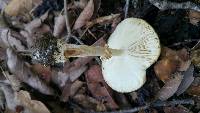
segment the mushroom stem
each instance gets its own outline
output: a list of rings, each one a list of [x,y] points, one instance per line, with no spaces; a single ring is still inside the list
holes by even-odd
[[[110,58],[112,56],[117,56],[121,54],[122,54],[123,50],[119,49],[114,49],[108,48],[108,46],[101,47],[99,46],[95,46],[79,45],[71,44],[67,44],[66,50],[64,50],[64,56],[69,58],[70,57],[79,57],[94,56],[101,56],[106,58]]]

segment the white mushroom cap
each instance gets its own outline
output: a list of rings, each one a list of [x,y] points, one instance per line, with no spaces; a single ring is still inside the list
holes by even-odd
[[[158,58],[160,54],[160,44],[159,39],[155,31],[154,30],[148,23],[141,19],[135,18],[128,18],[119,23],[115,30],[110,37],[108,41],[108,44],[109,48],[116,49],[121,49],[125,51],[119,56],[112,56],[111,58],[103,60],[102,63],[102,70],[103,76],[108,85],[113,89],[119,92],[130,92],[134,91],[138,89],[145,83],[146,79],[146,69],[154,63]]]

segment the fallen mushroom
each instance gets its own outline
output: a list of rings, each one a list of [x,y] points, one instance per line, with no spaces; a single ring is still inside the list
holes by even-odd
[[[63,43],[59,40],[57,44],[58,50],[54,56],[57,62],[63,62],[60,59],[71,57],[76,57],[97,56],[101,56],[102,62],[102,70],[103,76],[108,85],[113,89],[119,92],[129,92],[134,91],[138,89],[145,83],[146,79],[146,69],[152,65],[158,58],[160,54],[160,44],[159,39],[156,33],[152,27],[148,23],[141,19],[135,18],[128,18],[119,23],[115,30],[110,37],[108,41],[108,46],[103,47],[95,46],[97,47],[84,45],[67,44]]]

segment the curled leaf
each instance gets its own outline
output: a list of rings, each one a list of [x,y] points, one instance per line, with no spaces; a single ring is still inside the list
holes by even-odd
[[[183,79],[179,87],[178,88],[177,92],[175,93],[178,95],[182,94],[182,93],[188,89],[188,88],[192,83],[194,79],[193,75],[194,71],[194,67],[192,64],[188,69],[187,71],[183,72]]]
[[[73,27],[74,30],[76,30],[82,27],[89,21],[93,14],[94,10],[94,4],[93,0],[90,0],[87,5],[81,13],[77,19]]]
[[[174,95],[178,88],[182,80],[182,75],[179,73],[177,73],[174,75],[175,77],[167,81],[166,82],[164,86],[160,89],[160,92],[159,90],[156,96],[156,98],[162,100],[162,101],[166,100],[172,96]]]
[[[62,32],[63,32],[65,27],[66,27],[65,21],[65,17],[63,15],[59,15],[59,16],[55,18],[55,22],[54,27],[53,35],[56,37],[60,36]]]

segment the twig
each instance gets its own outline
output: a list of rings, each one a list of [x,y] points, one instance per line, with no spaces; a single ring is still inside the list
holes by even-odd
[[[71,35],[71,30],[69,22],[68,14],[67,7],[67,0],[64,0],[64,13],[66,22],[66,26],[68,34],[67,34],[69,38]]]
[[[180,100],[166,101],[162,101],[150,103],[143,106],[137,107],[131,109],[125,110],[114,111],[108,112],[96,112],[85,110],[81,108],[77,105],[73,105],[75,104],[72,105],[77,108],[82,112],[87,113],[131,113],[147,109],[151,107],[161,107],[168,106],[172,106],[180,104],[194,104],[194,101],[191,99],[183,99],[185,100]]]
[[[173,2],[166,0],[160,1],[162,0],[149,0],[150,3],[153,4],[153,5],[161,10],[174,9],[189,9],[197,11],[200,11],[200,6],[194,3],[189,1],[188,2],[176,3],[178,2]]]
[[[129,4],[130,0],[126,0],[125,9],[124,8],[125,12],[125,18],[127,18],[128,11],[129,7]]]
[[[185,40],[181,42],[178,42],[168,46],[169,47],[173,47],[186,44],[194,42],[198,42],[200,39],[188,39],[190,40]]]

